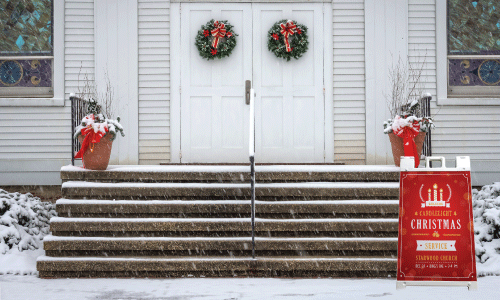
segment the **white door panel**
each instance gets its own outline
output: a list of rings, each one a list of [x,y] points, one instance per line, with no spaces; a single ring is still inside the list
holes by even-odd
[[[256,102],[256,160],[260,162],[293,163],[316,162],[324,162],[324,106],[323,83],[323,21],[322,4],[306,4],[253,4],[254,61],[253,68],[254,87],[257,93]],[[288,61],[276,57],[267,47],[267,33],[273,24],[280,19],[292,19],[308,27],[309,47],[308,51],[298,60],[293,59]]]
[[[257,94],[255,106],[256,118],[256,162],[284,163],[324,162],[325,138],[323,79],[323,22],[322,3],[293,4],[225,3],[181,3],[181,10],[181,109],[181,140],[182,162],[248,162],[248,109],[244,97],[244,81],[250,79]],[[267,32],[276,21],[288,18],[308,26],[309,50],[298,60],[286,61],[277,57],[267,49]],[[194,43],[194,39],[201,26],[211,19],[227,20],[235,27],[234,31],[239,34],[237,46],[229,57],[213,61],[202,60]]]
[[[181,50],[188,53],[182,53],[181,76],[181,150],[183,154],[182,162],[242,162],[248,160],[246,151],[248,147],[248,109],[245,103],[244,94],[244,81],[251,78],[251,27],[247,25],[251,20],[251,4],[226,4],[222,5],[206,4],[183,4],[181,6]],[[198,30],[212,18],[216,20],[226,20],[234,26],[234,31],[238,34],[237,45],[229,57],[209,61],[202,59],[194,43]]]

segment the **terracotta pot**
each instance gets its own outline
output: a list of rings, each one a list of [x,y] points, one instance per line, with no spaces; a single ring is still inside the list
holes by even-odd
[[[109,163],[111,153],[112,145],[111,134],[107,133],[103,138],[102,137],[99,143],[94,144],[93,152],[88,149],[83,153],[83,164],[86,169],[97,170],[106,170]],[[84,138],[83,137],[80,135],[78,138],[81,144]]]
[[[400,162],[401,156],[404,156],[404,150],[403,139],[399,137],[393,133],[388,133],[391,143],[393,156],[395,165],[399,167],[400,166]],[[414,139],[416,144],[419,157],[421,156],[423,147],[424,139],[425,141],[426,132],[420,132]]]

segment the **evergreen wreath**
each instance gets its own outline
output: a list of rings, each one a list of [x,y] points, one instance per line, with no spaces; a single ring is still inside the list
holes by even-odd
[[[292,20],[283,19],[275,23],[268,32],[268,50],[274,53],[278,57],[285,59],[289,62],[291,58],[299,59],[308,49],[308,44],[307,27]]]
[[[236,36],[239,36],[233,30],[233,25],[229,24],[227,20],[217,21],[213,19],[203,25],[202,25],[200,30],[199,30],[195,40],[195,44],[199,51],[200,56],[208,60],[217,58],[220,59],[226,56],[229,56],[236,45]]]

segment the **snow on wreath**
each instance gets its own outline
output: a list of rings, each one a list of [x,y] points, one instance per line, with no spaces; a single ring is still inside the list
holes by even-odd
[[[208,60],[212,60],[216,58],[220,59],[224,57],[229,56],[236,45],[236,36],[239,36],[233,30],[233,26],[226,20],[219,21],[212,19],[204,25],[202,25],[200,30],[199,30],[195,39],[195,44],[199,52],[200,56]]]
[[[291,58],[299,59],[308,49],[308,45],[307,26],[300,24],[293,20],[288,20],[284,19],[275,23],[268,32],[268,50],[274,53],[278,57],[285,59],[289,62]]]

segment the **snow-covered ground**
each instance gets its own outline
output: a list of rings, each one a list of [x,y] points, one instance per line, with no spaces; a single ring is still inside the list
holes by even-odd
[[[39,199],[28,194],[8,193],[0,189],[0,275],[0,300],[11,299],[177,299],[344,299],[369,299],[382,297],[384,299],[421,299],[431,297],[437,299],[496,299],[500,297],[500,276],[479,277],[478,282],[479,290],[470,292],[464,287],[411,287],[396,291],[394,279],[258,279],[245,278],[213,279],[207,278],[161,279],[39,279],[36,275],[36,258],[43,254],[43,236],[48,233],[48,218],[55,215],[53,205],[41,203]],[[476,251],[478,275],[500,275],[500,182],[483,187],[481,191],[473,190],[474,216],[474,223],[476,234]],[[26,276],[15,276],[11,274],[17,274]]]
[[[416,299],[451,299],[455,300],[466,299],[497,300],[500,296],[500,277],[493,276],[478,278],[478,291],[468,291],[466,287],[408,287],[403,290],[396,290],[396,281],[392,279],[310,279],[228,278],[214,279],[210,278],[160,279],[40,279],[35,276],[9,276],[0,276],[1,300],[33,299],[42,300],[47,299],[54,300],[105,299],[184,300],[234,300],[253,299],[260,300],[305,299],[309,300],[326,299],[403,299],[407,300]]]

